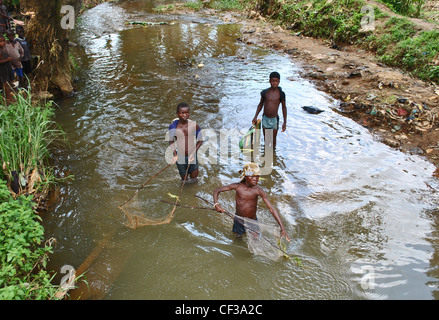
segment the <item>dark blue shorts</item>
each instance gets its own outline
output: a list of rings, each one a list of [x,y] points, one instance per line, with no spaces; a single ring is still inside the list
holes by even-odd
[[[235,217],[234,220],[234,222],[232,230],[235,234],[240,235],[244,234],[246,231],[246,226],[249,230],[250,231],[259,232],[259,226],[256,224],[258,223],[253,224],[247,220],[249,220],[248,218],[245,223],[244,220],[239,218],[240,217]],[[254,219],[254,221],[257,221],[257,219]]]
[[[189,160],[188,157],[185,157],[184,159],[184,163],[181,163],[182,157],[181,159],[179,158],[177,162],[177,166],[179,173],[182,178],[186,175],[186,170],[188,175],[198,169],[198,161],[197,156],[195,162],[196,163],[193,163],[189,164]],[[188,167],[189,165],[189,169]]]

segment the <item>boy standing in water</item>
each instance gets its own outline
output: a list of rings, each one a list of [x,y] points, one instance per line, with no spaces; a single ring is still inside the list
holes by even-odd
[[[255,163],[250,163],[245,165],[241,174],[241,181],[238,183],[234,183],[229,185],[216,188],[213,195],[215,205],[214,206],[217,212],[224,212],[224,210],[218,202],[219,193],[226,191],[234,190],[236,193],[236,215],[242,217],[257,220],[256,214],[258,198],[261,197],[267,206],[269,210],[281,228],[281,237],[285,236],[288,241],[290,240],[286,232],[279,215],[268,199],[265,192],[258,184],[260,173],[259,166]],[[234,220],[233,231],[236,237],[241,237],[244,232],[245,234],[245,228],[241,219],[235,218]]]
[[[201,129],[196,122],[189,120],[190,112],[190,106],[186,103],[179,103],[177,107],[177,114],[178,118],[173,121],[169,127],[169,144],[174,156],[174,162],[177,161],[177,167],[182,180],[188,183],[197,182],[198,173],[198,166],[197,151],[203,143],[203,139]],[[188,174],[190,178],[188,180]]]
[[[282,128],[283,133],[286,129],[287,112],[286,105],[286,98],[285,94],[279,86],[280,80],[280,74],[277,72],[272,72],[269,77],[270,88],[261,91],[261,98],[257,108],[256,113],[252,121],[253,124],[256,124],[257,118],[259,113],[263,108],[262,126],[264,135],[264,139],[266,139],[266,130],[272,130],[273,134],[273,148],[277,147],[276,146],[277,134],[279,127],[279,118],[278,113],[279,105],[282,104],[283,121]],[[270,141],[265,140],[266,147],[269,145]]]

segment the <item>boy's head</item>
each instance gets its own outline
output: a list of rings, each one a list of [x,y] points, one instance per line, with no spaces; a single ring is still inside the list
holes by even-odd
[[[241,182],[244,182],[249,177],[256,177],[258,178],[256,182],[257,184],[260,174],[261,174],[260,169],[258,164],[254,163],[249,163],[244,166],[242,171],[240,171],[241,174],[240,179],[241,177]]]
[[[184,102],[180,103],[177,105],[177,112],[178,114],[181,108],[186,108],[190,110],[190,106],[186,103]]]
[[[271,74],[270,72],[269,82],[272,88],[277,88],[279,86],[280,82],[280,74],[277,72],[272,72]]]
[[[280,74],[277,72],[271,72],[269,78],[269,79],[273,79],[273,78],[281,80],[280,79]]]
[[[178,116],[180,120],[186,120],[189,118],[190,110],[190,106],[186,103],[182,102],[184,103],[179,103],[177,106],[177,116]]]
[[[7,30],[6,35],[9,41],[13,41],[15,38],[15,32],[12,30]]]
[[[24,29],[21,25],[17,25],[16,28],[16,32],[19,37],[24,38]]]

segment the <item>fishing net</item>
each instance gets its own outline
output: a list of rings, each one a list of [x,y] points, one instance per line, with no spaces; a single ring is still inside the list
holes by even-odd
[[[263,256],[272,260],[277,260],[282,257],[290,259],[292,258],[286,252],[286,247],[282,241],[279,226],[274,224],[265,222],[263,219],[259,220],[256,220],[239,216],[226,211],[223,211],[227,216],[237,222],[245,228],[246,234],[246,239],[249,251],[255,255]],[[215,211],[217,210],[213,209],[213,203],[197,194],[196,197],[202,200],[212,206],[212,208],[196,207],[191,207],[194,208],[207,209]],[[298,261],[295,257],[294,260]]]
[[[245,238],[249,251],[256,256],[262,256],[275,261],[283,257],[287,257],[287,255],[284,248],[283,248],[279,226],[270,223],[264,222],[242,217],[235,216],[235,219],[244,226],[246,233]]]
[[[159,201],[152,201],[151,199],[147,199],[149,192],[143,192],[135,195],[130,201],[123,205],[119,206],[119,208],[124,214],[126,218],[124,225],[132,229],[136,229],[140,227],[146,226],[161,225],[170,223],[174,216],[176,209],[175,205],[171,210],[167,212],[163,210],[163,206],[158,206],[157,203]],[[148,213],[147,217],[144,213]]]
[[[124,224],[131,229],[135,229],[142,226],[161,225],[170,223],[174,216],[181,192],[185,183],[184,181],[182,184],[178,196],[175,196],[175,202],[171,211],[163,216],[163,208],[158,207],[155,209],[156,204],[158,201],[150,198],[150,193],[146,192],[138,192],[143,189],[156,177],[168,168],[174,163],[170,163],[154,175],[138,189],[136,191],[133,195],[118,207],[123,212],[127,219],[127,220]],[[141,212],[148,212],[148,216],[146,216]]]
[[[181,185],[178,196],[172,195],[175,199],[174,203],[161,200],[160,202],[164,202],[173,206],[171,211],[163,216],[163,209],[157,200],[151,199],[149,192],[138,192],[145,188],[155,177],[168,168],[171,163],[158,172],[139,188],[138,188],[134,194],[118,207],[123,212],[128,220],[123,224],[132,229],[144,226],[161,225],[170,223],[174,216],[177,206],[182,207],[188,207],[194,209],[204,209],[216,211],[213,207],[212,203],[198,195],[196,197],[208,203],[211,207],[198,207],[183,205],[178,202],[185,182]],[[290,258],[286,252],[286,249],[282,242],[279,225],[276,225],[238,216],[224,211],[227,216],[238,221],[246,229],[246,238],[249,251],[255,255],[259,256],[263,256],[272,260],[277,260],[283,257]],[[149,212],[147,217],[141,212]]]

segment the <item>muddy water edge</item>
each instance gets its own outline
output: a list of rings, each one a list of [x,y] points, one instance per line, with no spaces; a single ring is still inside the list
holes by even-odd
[[[435,167],[421,157],[403,154],[375,140],[365,128],[333,111],[339,102],[318,90],[307,80],[300,78],[300,69],[291,58],[272,51],[238,42],[240,26],[200,14],[174,15],[157,15],[153,13],[154,1],[135,0],[104,3],[86,12],[75,30],[76,56],[81,68],[78,78],[76,94],[59,102],[56,120],[67,133],[68,143],[64,149],[54,151],[57,170],[74,174],[75,180],[61,186],[59,200],[43,220],[47,236],[57,238],[57,245],[49,267],[58,272],[66,265],[87,273],[88,287],[72,292],[72,298],[91,299],[438,299],[438,209],[437,180],[431,177]],[[144,227],[133,230],[125,226],[126,218],[118,206],[133,194],[138,187],[167,164],[165,157],[168,145],[164,136],[180,101],[191,104],[191,118],[206,130],[206,141],[200,156],[200,175],[198,184],[185,185],[180,200],[184,205],[205,205],[193,196],[198,194],[210,199],[213,191],[218,186],[238,181],[245,157],[238,149],[238,139],[249,127],[259,100],[259,92],[269,86],[268,75],[273,69],[281,73],[281,87],[286,92],[288,113],[287,131],[278,135],[278,146],[268,174],[263,176],[260,183],[279,212],[291,239],[286,251],[302,259],[303,269],[288,260],[273,261],[251,254],[243,241],[235,239],[231,233],[232,222],[225,216],[212,212],[178,208],[174,219],[168,225]],[[160,200],[172,201],[181,186],[176,167],[170,167],[138,194],[136,213],[154,217],[164,216],[172,209]],[[234,210],[234,194],[223,194],[220,199],[230,211]],[[262,221],[273,222],[270,214],[261,201],[259,215]],[[301,107],[316,106],[326,111],[318,115],[307,114]],[[128,24],[135,21],[148,24]]]

